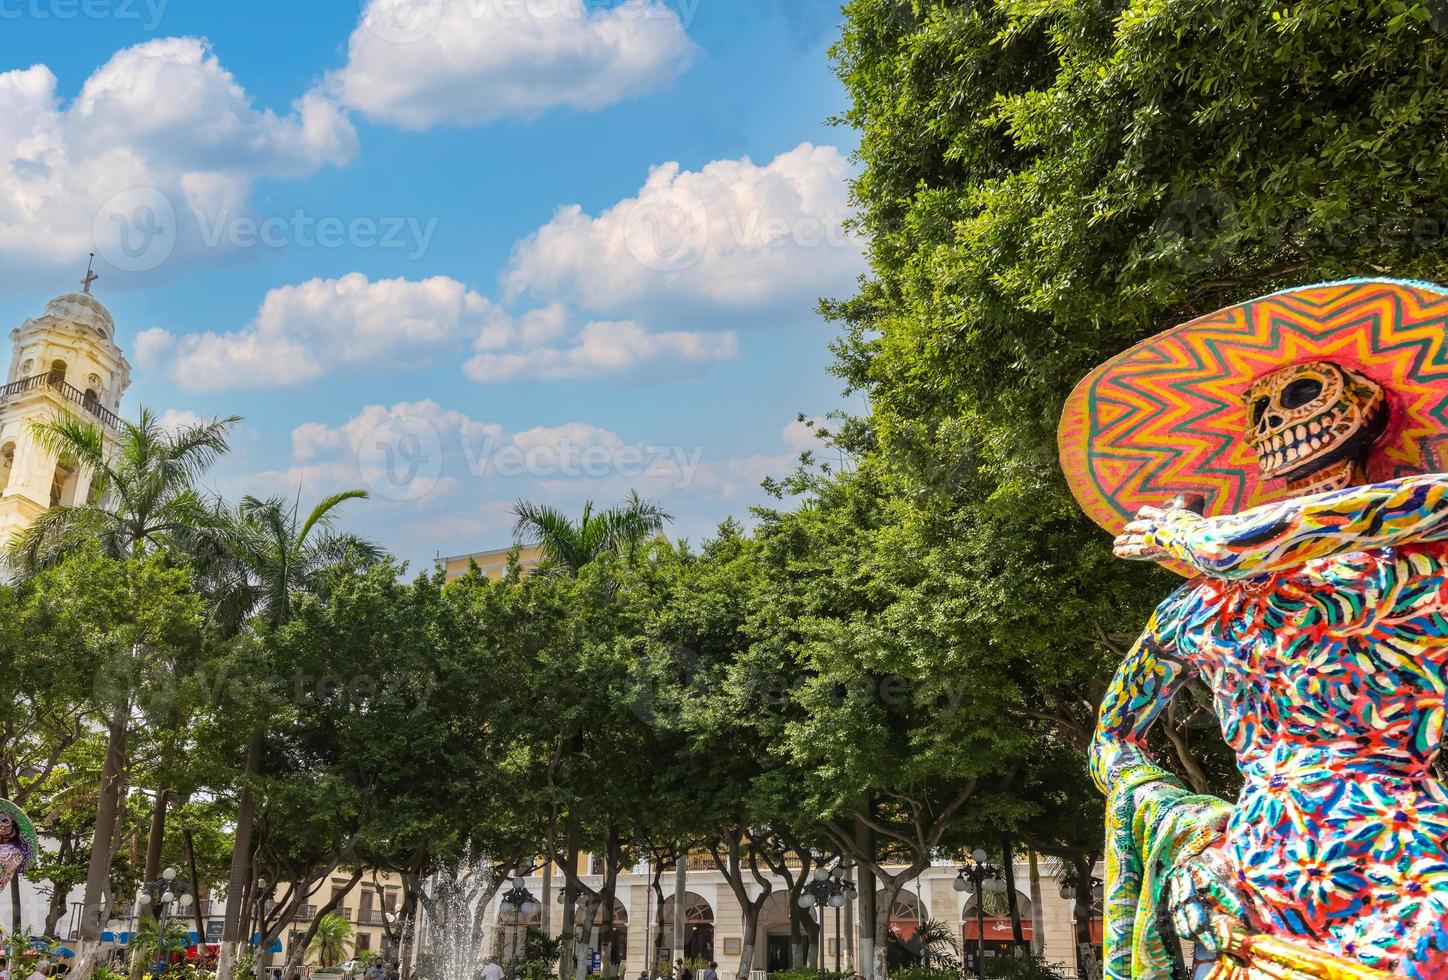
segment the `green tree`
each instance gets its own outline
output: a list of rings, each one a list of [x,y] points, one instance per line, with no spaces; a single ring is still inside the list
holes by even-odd
[[[248,496],[233,513],[220,508],[209,521],[216,533],[199,535],[190,547],[201,570],[201,583],[213,606],[214,614],[225,633],[235,633],[254,615],[264,630],[277,630],[290,620],[298,597],[315,593],[327,573],[345,561],[377,562],[383,557],[380,549],[369,541],[336,529],[340,507],[348,501],[368,499],[365,490],[348,490],[325,497],[302,518],[299,507],[275,496],[264,500]],[[248,937],[243,905],[253,876],[250,866],[256,805],[255,793],[265,755],[265,714],[253,716],[239,788],[235,839],[223,925],[223,945],[218,970],[221,980],[228,980],[238,944]]]
[[[67,416],[34,424],[38,445],[49,453],[74,459],[91,478],[91,503],[49,509],[9,543],[9,560],[24,575],[33,575],[60,562],[80,548],[99,547],[101,553],[113,559],[137,559],[179,535],[195,533],[207,516],[196,482],[228,448],[227,434],[237,417],[167,430],[156,415],[143,407],[137,422],[121,421],[119,431],[111,440],[97,427]],[[132,720],[132,696],[128,689],[106,717],[108,745],[101,777],[80,932],[82,944],[87,947],[79,965],[83,974],[99,940],[104,918],[101,897],[105,891],[123,790],[128,737]],[[165,794],[158,794],[157,813],[164,822]]]
[[[307,947],[309,959],[321,966],[328,967],[341,963],[347,955],[353,943],[353,930],[350,922],[340,914],[330,913],[321,918],[320,922]]]
[[[663,508],[632,491],[620,505],[595,512],[593,502],[586,502],[577,522],[556,508],[520,500],[514,504],[515,536],[519,543],[540,545],[543,556],[540,572],[573,577],[608,554],[633,557],[648,538],[658,534],[674,517]],[[576,874],[581,844],[579,817],[576,811],[580,797],[576,796],[565,820],[565,853],[560,863],[566,873],[562,929],[565,943],[560,963],[560,974],[567,975],[573,968],[576,906],[580,892],[593,892]],[[561,759],[579,754],[581,733],[564,725],[555,732],[547,756],[555,761],[544,770],[551,794]],[[550,802],[547,852],[556,853],[554,829],[559,813],[557,800]],[[611,832],[605,855],[621,861],[621,837]],[[582,716],[572,711],[555,716],[561,720]],[[611,901],[612,878],[604,891]],[[545,909],[549,909],[549,895],[542,896]],[[603,894],[590,897],[603,902]]]
[[[621,505],[596,511],[592,502],[586,502],[579,518],[575,521],[556,508],[520,500],[514,505],[515,533],[520,543],[540,545],[543,553],[545,569],[574,575],[606,553],[632,553],[649,537],[658,533],[674,518],[657,504],[643,499],[633,490]]]

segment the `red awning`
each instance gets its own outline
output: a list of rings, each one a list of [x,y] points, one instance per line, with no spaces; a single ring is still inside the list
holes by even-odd
[[[1013,937],[1012,921],[1009,916],[985,917],[985,940],[990,941],[1011,941]],[[972,918],[963,922],[963,936],[966,941],[976,941],[979,937],[976,920]],[[1023,918],[1021,922],[1023,941],[1030,941],[1033,937],[1032,922],[1027,918]]]

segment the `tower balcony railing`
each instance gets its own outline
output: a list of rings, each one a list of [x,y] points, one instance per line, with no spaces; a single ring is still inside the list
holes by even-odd
[[[98,419],[110,429],[120,428],[120,420],[115,414],[104,408],[93,394],[82,392],[57,375],[46,373],[31,376],[0,387],[0,401],[38,389],[47,388],[56,392],[63,398],[78,406]]]

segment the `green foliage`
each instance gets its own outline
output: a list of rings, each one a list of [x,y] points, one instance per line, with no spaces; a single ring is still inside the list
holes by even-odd
[[[351,947],[353,939],[353,930],[350,922],[342,916],[335,913],[328,913],[321,918],[307,950],[308,957],[319,966],[325,968],[335,966],[345,960]]]
[[[774,971],[768,975],[773,980],[820,980],[822,974],[817,970],[806,967],[800,967]],[[824,980],[849,980],[852,974],[828,971],[823,974]],[[914,980],[947,980],[946,976],[939,976],[932,974],[928,977],[919,977]],[[901,971],[896,971],[890,975],[897,978],[902,975]],[[953,973],[949,975],[950,980],[956,980]]]
[[[954,970],[941,969],[922,966],[913,966],[890,971],[890,980],[958,980],[958,973]],[[799,980],[805,980],[802,976]]]
[[[1060,980],[1062,975],[1052,965],[1047,963],[1039,956],[1024,953],[1016,956],[999,956],[987,959],[987,976],[1009,980]]]

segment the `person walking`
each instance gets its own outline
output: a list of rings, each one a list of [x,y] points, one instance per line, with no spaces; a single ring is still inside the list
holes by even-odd
[[[719,980],[718,975],[718,966],[717,962],[711,961],[706,969],[701,973],[700,980]]]

